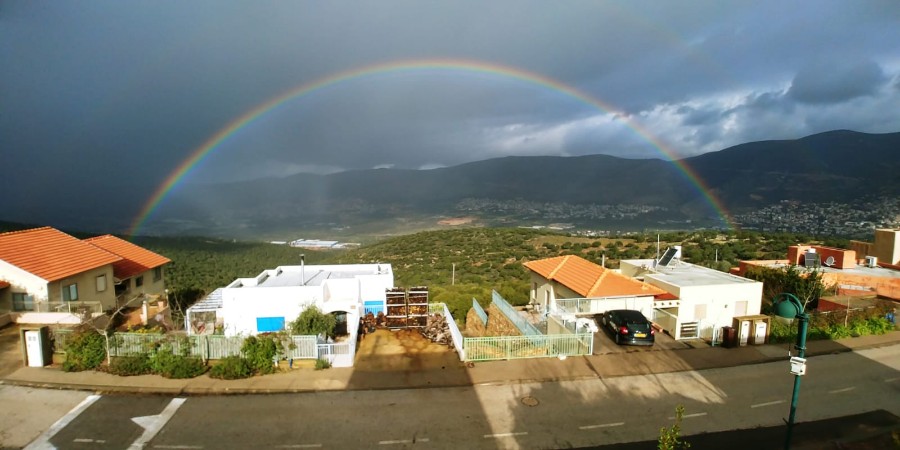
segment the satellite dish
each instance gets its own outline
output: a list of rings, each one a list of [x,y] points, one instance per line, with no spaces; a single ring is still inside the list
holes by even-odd
[[[824,263],[825,265],[829,267],[833,266],[835,262],[835,258],[832,256],[828,256]]]

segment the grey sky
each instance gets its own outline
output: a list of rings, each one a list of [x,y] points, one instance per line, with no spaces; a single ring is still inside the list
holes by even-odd
[[[690,156],[753,140],[795,138],[836,128],[878,133],[900,131],[900,5],[895,1],[626,1],[618,2],[434,1],[310,2],[146,1],[6,1],[0,4],[0,139],[6,191],[78,190],[103,182],[134,184],[137,202],[218,131],[257,106],[293,88],[346,71],[403,60],[459,59],[514,68],[558,81],[616,109],[618,116],[551,89],[502,75],[462,70],[401,70],[350,79],[284,103],[226,140],[185,179],[191,183],[378,167],[431,168],[508,155],[577,155],[603,153],[632,158],[663,157],[631,127],[640,126],[680,156]]]

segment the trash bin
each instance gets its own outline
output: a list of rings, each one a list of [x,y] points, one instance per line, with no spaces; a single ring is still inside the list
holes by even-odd
[[[736,346],[737,341],[736,328],[729,326],[724,326],[722,329],[722,346],[726,348],[732,348]]]

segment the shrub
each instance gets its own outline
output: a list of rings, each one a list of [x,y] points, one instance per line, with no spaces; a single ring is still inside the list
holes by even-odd
[[[281,343],[276,334],[263,334],[256,336],[250,336],[245,339],[241,349],[243,355],[254,373],[265,374],[273,373],[275,370],[274,362],[276,358],[281,352]]]
[[[105,338],[93,329],[86,329],[74,332],[65,346],[66,359],[61,368],[67,372],[81,371],[95,369],[101,365],[106,356],[105,342]]]
[[[163,345],[150,357],[150,365],[153,372],[166,378],[179,379],[196,377],[204,373],[207,368],[203,361],[197,358],[188,357],[181,355],[176,355],[172,350],[171,346],[167,345]]]
[[[137,356],[130,356],[118,357],[112,360],[109,369],[109,373],[121,376],[127,376],[142,375],[151,373],[151,367],[149,355],[142,354]]]
[[[239,356],[230,356],[221,360],[217,365],[213,366],[210,370],[209,376],[213,378],[230,380],[248,378],[253,375],[253,370],[247,360]]]
[[[315,306],[309,306],[293,321],[289,325],[292,334],[297,335],[318,335],[323,334],[331,336],[336,324],[336,319],[333,315],[323,313]]]
[[[316,360],[315,366],[315,370],[321,370],[331,368],[331,364],[328,360],[320,358]]]

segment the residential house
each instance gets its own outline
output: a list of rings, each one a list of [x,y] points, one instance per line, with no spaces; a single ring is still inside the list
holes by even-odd
[[[79,323],[88,313],[95,316],[124,305],[142,294],[157,296],[165,292],[163,267],[171,260],[111,235],[82,240],[50,227],[43,227],[0,234],[0,323]]]
[[[578,315],[592,315],[615,309],[631,309],[640,311],[649,318],[658,299],[672,300],[664,290],[600,266],[575,255],[568,255],[526,262],[522,265],[531,272],[531,304],[536,305],[544,312],[560,312]]]
[[[123,261],[121,257],[50,227],[43,227],[0,234],[0,279],[3,283],[0,288],[0,314],[6,313],[6,321],[34,323],[77,323],[84,314],[99,314],[104,310],[115,308],[116,298],[113,283],[113,264]]]
[[[874,243],[851,241],[850,249],[835,248],[818,245],[792,245],[787,248],[787,260],[767,260],[741,261],[738,267],[731,272],[743,277],[752,267],[783,268],[793,266],[820,271],[825,285],[834,289],[839,295],[860,296],[876,296],[900,302],[900,230],[888,229],[875,230]]]
[[[150,298],[157,298],[165,293],[166,288],[164,272],[166,264],[170,264],[171,260],[165,257],[112,235],[104,235],[84,240],[86,242],[120,257],[121,259],[113,263],[113,273],[118,306],[133,305],[137,301]]]
[[[620,261],[620,270],[623,275],[641,280],[665,291],[671,295],[670,299],[660,299],[654,306],[652,320],[678,339],[700,338],[711,339],[717,336],[722,327],[734,325],[734,319],[752,317],[754,321],[761,322],[759,316],[762,298],[762,283],[712,269],[684,262],[677,258],[677,248],[671,253],[667,252],[661,260],[649,259],[626,260]]]
[[[386,289],[391,288],[394,282],[392,269],[389,264],[356,264],[352,265],[314,265],[282,266],[269,270],[265,270],[255,277],[238,279],[226,286],[216,290],[205,299],[188,309],[186,317],[186,328],[189,334],[209,334],[218,328],[227,336],[246,335],[283,330],[309,306],[317,306],[322,312],[335,314],[340,326],[346,327],[347,332],[355,336],[364,305],[378,303],[383,306],[386,299]]]

